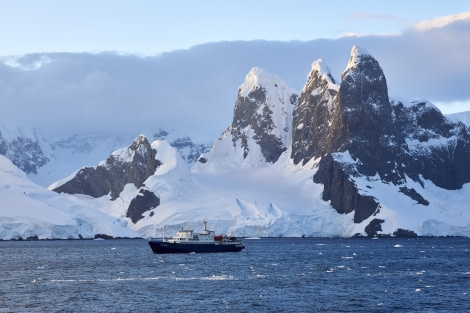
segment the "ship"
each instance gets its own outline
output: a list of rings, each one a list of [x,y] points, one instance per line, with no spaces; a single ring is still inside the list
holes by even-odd
[[[216,236],[214,231],[207,230],[207,221],[204,219],[204,229],[201,233],[197,233],[190,229],[184,228],[177,231],[176,235],[166,239],[164,237],[160,239],[150,239],[148,243],[155,254],[180,253],[205,253],[228,252],[238,252],[244,249],[245,247],[242,243],[241,239],[232,236],[220,235]]]

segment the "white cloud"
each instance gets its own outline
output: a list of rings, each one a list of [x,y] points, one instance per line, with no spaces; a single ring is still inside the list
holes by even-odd
[[[434,102],[435,105],[445,114],[450,114],[462,112],[466,111],[470,111],[470,99],[462,101],[441,102]]]
[[[35,70],[39,69],[43,65],[48,63],[52,60],[46,55],[42,54],[29,54],[31,55],[19,56],[12,56],[4,57],[0,58],[0,62],[12,67],[27,71]]]
[[[467,109],[465,105],[451,104],[457,101],[468,103],[470,96],[468,85],[470,69],[470,19],[461,19],[441,27],[420,31],[410,30],[395,36],[375,36],[345,37],[334,40],[295,41],[287,42],[261,41],[212,43],[150,57],[105,53],[98,54],[62,53],[28,55],[0,65],[0,122],[15,122],[22,126],[33,126],[47,135],[54,134],[66,135],[85,130],[99,130],[128,129],[137,133],[150,128],[174,128],[183,130],[195,138],[214,139],[231,123],[234,104],[238,88],[251,68],[257,66],[281,77],[290,87],[301,91],[313,61],[321,57],[331,68],[333,76],[338,80],[347,63],[352,45],[358,45],[368,50],[381,64],[387,79],[390,95],[410,100],[423,98],[438,103],[440,108]]]
[[[413,26],[412,28],[417,31],[427,31],[436,28],[441,28],[446,26],[457,21],[467,20],[470,19],[470,12],[464,12],[458,14],[440,17],[429,20],[425,20],[418,23]]]

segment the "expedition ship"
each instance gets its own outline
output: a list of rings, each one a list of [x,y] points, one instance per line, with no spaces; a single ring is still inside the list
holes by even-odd
[[[214,231],[207,230],[207,221],[204,219],[204,230],[200,233],[196,233],[192,230],[188,229],[180,229],[175,236],[168,239],[163,238],[161,239],[153,239],[149,240],[149,244],[153,252],[157,254],[172,253],[204,253],[227,252],[238,252],[245,248],[240,239],[229,236],[221,236],[223,235],[216,236]]]

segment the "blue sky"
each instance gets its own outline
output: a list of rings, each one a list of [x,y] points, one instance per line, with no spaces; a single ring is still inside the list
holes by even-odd
[[[214,1],[202,0],[194,1],[168,0],[164,1],[142,0],[131,1],[113,0],[73,0],[69,1],[57,0],[0,0],[0,56],[5,56],[39,52],[91,52],[114,51],[144,55],[153,55],[157,53],[188,48],[195,45],[211,42],[242,40],[278,40],[283,41],[296,40],[307,41],[322,38],[334,39],[349,34],[371,35],[396,34],[424,20],[470,11],[470,4],[464,0],[443,1],[427,0],[359,1],[285,1],[269,0],[249,1],[245,0],[231,1]]]

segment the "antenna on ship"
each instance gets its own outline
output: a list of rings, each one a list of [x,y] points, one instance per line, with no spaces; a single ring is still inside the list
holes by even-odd
[[[204,226],[204,230],[206,233],[207,229],[206,227],[207,223],[207,218],[204,218],[203,220]]]

